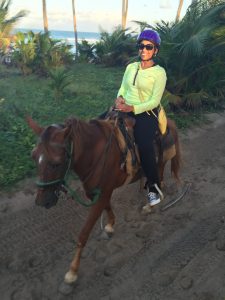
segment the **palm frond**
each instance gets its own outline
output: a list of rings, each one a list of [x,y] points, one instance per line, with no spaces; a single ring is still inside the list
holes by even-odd
[[[185,107],[189,109],[196,110],[200,108],[205,100],[208,99],[209,95],[203,90],[198,91],[200,92],[192,92],[184,95],[183,98],[184,103]]]
[[[180,52],[185,56],[183,57],[194,56],[200,56],[204,53],[205,47],[206,42],[209,40],[209,29],[207,28],[203,28],[195,34],[192,35],[188,40],[184,42],[180,49]]]

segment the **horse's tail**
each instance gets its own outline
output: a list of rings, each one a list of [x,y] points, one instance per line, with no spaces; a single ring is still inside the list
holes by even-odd
[[[170,119],[168,119],[168,126],[172,134],[174,139],[176,152],[175,156],[171,159],[171,172],[178,181],[180,181],[179,174],[180,169],[181,165],[181,149],[178,135],[178,131],[176,125],[174,121]]]

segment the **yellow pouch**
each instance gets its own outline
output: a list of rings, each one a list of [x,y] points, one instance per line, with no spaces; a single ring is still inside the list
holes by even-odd
[[[167,118],[166,113],[163,107],[160,104],[160,110],[158,115],[158,119],[159,127],[161,133],[163,136],[166,132],[167,126]]]
[[[158,119],[158,123],[159,129],[162,135],[164,135],[166,133],[167,125],[167,120],[166,113],[164,109],[160,103],[160,109],[158,113],[158,118],[157,116],[151,109],[151,111],[156,118]]]

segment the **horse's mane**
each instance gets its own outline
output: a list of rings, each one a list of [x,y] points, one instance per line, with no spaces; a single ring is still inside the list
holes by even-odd
[[[65,120],[65,127],[70,127],[70,134],[72,139],[75,140],[76,146],[76,154],[79,153],[83,153],[81,152],[85,150],[82,148],[84,144],[87,145],[92,143],[93,141],[96,142],[99,136],[104,137],[107,139],[109,136],[111,130],[112,132],[112,125],[108,122],[104,120],[93,119],[89,121],[86,121],[82,120],[72,117],[71,117]]]
[[[87,142],[93,139],[97,133],[96,132],[100,129],[106,137],[109,133],[109,130],[111,130],[111,124],[103,120],[93,119],[89,121],[80,120],[80,119],[73,117],[69,117],[71,118],[66,119],[64,123],[65,124],[52,124],[45,128],[40,137],[41,142],[47,147],[48,144],[55,129],[62,129],[66,127],[70,127],[70,134],[72,138],[73,138],[77,137],[76,146],[76,148],[80,148],[79,147],[83,142]]]
[[[65,126],[69,126],[71,128],[71,132],[74,136],[77,135],[81,136],[81,135],[85,138],[89,138],[93,136],[93,133],[97,127],[98,128],[101,129],[105,134],[106,135],[112,128],[111,124],[108,122],[104,120],[92,119],[90,121],[86,121],[80,120],[76,118],[72,117],[69,118],[65,120]]]

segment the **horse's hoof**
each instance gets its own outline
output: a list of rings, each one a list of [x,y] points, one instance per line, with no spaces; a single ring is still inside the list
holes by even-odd
[[[152,210],[150,204],[149,203],[144,206],[143,207],[141,212],[143,213],[141,214],[147,215],[145,214],[150,214]]]
[[[105,232],[112,235],[114,233],[114,229],[113,229],[112,225],[107,224],[105,227]]]
[[[74,283],[77,279],[78,278],[77,274],[72,272],[73,271],[68,271],[65,276],[64,280],[66,284],[70,284]]]
[[[61,294],[65,295],[69,295],[73,290],[73,287],[75,287],[71,284],[67,284],[69,283],[62,282],[59,287],[58,290]]]

